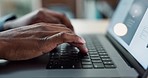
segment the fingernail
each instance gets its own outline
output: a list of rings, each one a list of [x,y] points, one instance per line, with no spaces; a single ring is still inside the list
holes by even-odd
[[[87,54],[88,53],[88,49],[86,47],[85,49],[85,53]]]
[[[84,53],[88,53],[88,51],[87,47],[84,47]]]
[[[87,43],[86,42],[83,38],[79,38],[79,41],[83,43]]]
[[[88,55],[88,49],[86,47],[85,50],[83,53],[84,55]]]
[[[85,51],[88,52],[88,50],[89,49],[85,48]]]

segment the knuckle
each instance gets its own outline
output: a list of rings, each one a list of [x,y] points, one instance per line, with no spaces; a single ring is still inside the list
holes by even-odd
[[[74,41],[77,42],[80,38],[81,40],[81,37],[75,34],[73,36]]]
[[[61,18],[62,17],[66,17],[66,14],[64,13],[60,13]]]
[[[44,17],[45,17],[45,9],[39,9],[38,11],[37,9],[36,16],[35,18],[38,19]]]
[[[52,22],[55,23],[60,24],[61,23],[59,19],[54,18],[53,20],[52,18]]]
[[[81,38],[77,35],[74,35],[75,38]]]
[[[67,39],[68,34],[65,32],[61,32],[61,38],[64,43],[65,41],[66,43]]]
[[[66,25],[62,24],[56,24],[57,26],[62,27],[68,32],[74,32],[69,28],[67,28]]]
[[[74,37],[77,41],[80,37],[78,35],[74,35]]]
[[[39,9],[37,13],[39,14],[43,14],[45,10],[46,9],[40,8],[42,9]]]
[[[61,36],[62,38],[66,38],[67,34],[68,33],[62,32],[61,31]]]

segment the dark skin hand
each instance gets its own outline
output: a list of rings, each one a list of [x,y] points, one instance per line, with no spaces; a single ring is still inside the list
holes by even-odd
[[[54,49],[58,45],[64,43],[69,43],[76,46],[77,47],[83,52],[86,52],[87,50],[84,45],[85,41],[74,33],[73,31],[68,28],[64,25],[60,24],[40,23],[36,24],[34,24],[30,26],[25,26],[9,30],[5,31],[0,33],[0,38],[1,36],[0,42],[1,46],[0,47],[0,57],[9,60],[25,60],[40,56],[41,55],[45,53],[49,52]],[[6,49],[7,48],[9,49]]]
[[[5,29],[16,28],[17,27],[29,25],[37,23],[42,23],[40,22],[49,23],[59,24],[63,24],[68,28],[69,28],[74,31],[74,29],[70,21],[65,15],[65,14],[60,13],[53,11],[45,9],[40,9],[36,11],[35,11],[24,16],[20,18],[6,23],[4,27]]]
[[[0,32],[0,58],[6,59],[9,60],[26,60],[34,58],[49,52],[59,45],[60,44],[64,43],[68,43],[77,47],[78,47],[81,52],[85,54],[87,53],[87,48],[83,45],[85,45],[85,40],[80,37],[74,33],[74,29],[69,20],[65,15],[52,11],[45,9],[41,9],[37,11],[35,11],[20,18],[12,21],[8,22],[4,25],[5,29],[10,29],[2,32]]]

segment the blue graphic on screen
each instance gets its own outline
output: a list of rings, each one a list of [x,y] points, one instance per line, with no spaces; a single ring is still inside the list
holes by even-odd
[[[120,37],[129,45],[138,27],[140,23],[142,18],[143,18],[143,16],[147,8],[146,6],[148,5],[145,5],[144,7],[142,3],[146,1],[143,0],[135,0],[135,1],[131,8],[130,9],[130,10],[125,19],[126,19],[123,23],[127,26],[128,30],[127,34],[123,36]]]

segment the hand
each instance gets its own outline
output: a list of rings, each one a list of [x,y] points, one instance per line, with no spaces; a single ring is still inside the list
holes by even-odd
[[[6,31],[0,32],[0,45],[1,43],[0,50],[0,57],[9,60],[24,60],[31,59],[35,57],[37,57],[45,53],[47,53],[54,49],[58,45],[62,43],[69,43],[78,47],[81,51],[82,52],[86,53],[87,51],[86,47],[84,45],[85,42],[84,39],[83,39],[78,36],[71,30],[64,25],[63,24],[59,24],[43,23],[39,23],[29,26],[25,26],[12,29]]]
[[[29,25],[37,23],[41,23],[42,22],[47,23],[62,24],[63,24],[67,27],[74,31],[72,24],[71,24],[69,19],[63,14],[53,11],[46,9],[41,9],[36,11],[35,11],[24,16],[18,19],[11,21],[5,23],[4,28],[5,29],[16,28],[17,27]]]

